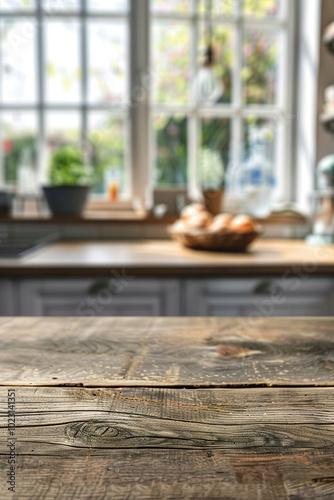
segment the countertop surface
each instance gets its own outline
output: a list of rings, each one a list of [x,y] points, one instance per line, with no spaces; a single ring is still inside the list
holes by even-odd
[[[166,240],[66,242],[55,243],[36,251],[21,259],[0,259],[0,276],[48,275],[53,276],[94,276],[102,274],[111,269],[125,269],[139,276],[239,276],[275,274],[298,269],[314,275],[329,275],[334,273],[334,246],[315,247],[298,240],[270,240],[260,239],[253,244],[247,253],[242,254],[207,252],[181,248],[177,243]]]
[[[212,387],[246,387],[255,385],[274,386],[334,386],[334,319],[311,318],[303,319],[286,318],[262,319],[260,328],[250,326],[240,318],[64,318],[0,318],[0,385],[54,386],[63,385],[94,386],[144,386],[165,387],[174,386],[191,387],[195,386]]]
[[[238,318],[1,318],[0,323],[0,488],[2,499],[38,500],[103,500],[109,498],[120,500],[170,500],[231,499],[245,500],[276,499],[334,499],[334,319],[265,318],[260,326],[242,327]],[[9,452],[14,453],[14,472],[15,494],[8,490]]]

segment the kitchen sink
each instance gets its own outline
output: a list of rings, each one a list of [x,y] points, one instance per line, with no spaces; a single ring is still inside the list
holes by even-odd
[[[53,242],[57,239],[55,235],[42,236],[40,235],[12,235],[0,233],[0,259],[8,258],[13,259],[18,259],[24,257],[33,252]]]

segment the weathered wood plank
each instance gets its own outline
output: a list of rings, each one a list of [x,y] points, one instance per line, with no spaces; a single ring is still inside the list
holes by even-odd
[[[330,388],[295,388],[197,389],[133,388],[100,388],[44,387],[16,387],[17,405],[16,409],[20,425],[48,425],[51,418],[53,424],[62,424],[70,419],[71,422],[79,421],[89,414],[91,420],[117,415],[161,420],[205,424],[229,425],[262,424],[334,424],[334,390]],[[7,413],[7,387],[0,387],[0,417],[4,418]],[[4,427],[0,420],[0,428]]]
[[[245,499],[332,499],[334,495],[334,388],[177,389],[147,388],[35,388],[21,387],[16,389],[16,446],[17,452],[16,497],[23,500],[88,499],[99,500],[108,499]],[[6,448],[7,388],[2,386],[0,393],[0,482],[1,499],[14,498],[6,489],[6,479],[8,452]]]
[[[330,447],[334,444],[334,389],[313,389],[303,396],[301,390],[292,389],[278,390],[269,389],[265,390],[249,389],[247,396],[244,390],[162,390],[135,389],[97,390],[54,388],[52,392],[46,389],[19,388],[16,392],[17,405],[16,412],[16,436],[23,454],[33,453],[30,446],[35,443],[39,453],[50,455],[62,454],[69,448],[77,448],[108,449],[136,448],[225,449],[245,450],[249,448],[275,448],[280,447],[320,449]],[[5,454],[7,449],[6,392],[2,390],[3,401],[0,408],[2,418],[0,422],[0,453]]]
[[[2,499],[39,500],[107,500],[157,500],[161,499],[186,500],[214,499],[225,500],[280,500],[285,499],[330,500],[334,499],[334,480],[333,475],[334,463],[333,454],[328,451],[320,454],[316,451],[299,449],[291,453],[280,449],[272,452],[235,454],[215,450],[211,451],[197,450],[192,451],[174,450],[139,449],[135,450],[101,450],[99,455],[92,456],[88,450],[83,456],[54,457],[45,455],[19,456],[16,495],[6,491],[4,480],[5,464],[1,456],[0,469],[0,486]]]
[[[262,318],[258,326],[250,326],[246,319],[226,318],[217,319],[203,318],[139,318],[79,318],[75,319],[57,318],[15,318],[0,320],[0,385],[35,386],[51,385],[114,386],[179,386],[183,387],[206,386],[215,386],[219,387],[264,385],[271,386],[334,386],[334,319]]]

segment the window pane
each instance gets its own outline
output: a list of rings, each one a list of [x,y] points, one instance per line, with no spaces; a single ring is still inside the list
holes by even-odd
[[[26,21],[2,20],[1,25],[1,47],[2,51],[1,70],[1,97],[4,102],[21,103],[30,103],[36,101],[36,69],[34,51],[35,44],[34,27],[32,22]]]
[[[191,40],[190,25],[185,23],[173,22],[153,22],[153,29],[152,44],[153,52],[153,66],[155,87],[153,93],[155,102],[166,103],[186,103],[190,98],[191,62]]]
[[[3,157],[3,167],[4,181],[10,183],[17,181],[20,167],[30,168],[32,172],[36,175],[37,169],[37,118],[35,112],[20,111],[14,112],[3,112],[1,115],[2,153]]]
[[[215,74],[223,84],[224,91],[222,96],[218,102],[219,104],[230,103],[232,100],[232,69],[234,61],[233,46],[234,36],[232,28],[216,25],[213,28],[213,45],[216,63],[214,67],[214,72]],[[201,22],[200,27],[199,54],[199,65],[203,64],[203,57],[205,53],[206,47],[205,26]]]
[[[281,5],[281,0],[243,0],[243,10],[246,15],[252,17],[259,18],[267,16],[275,16],[280,13]]]
[[[243,168],[239,180],[244,211],[260,217],[268,215],[275,197],[276,177],[276,145],[275,122],[265,119],[252,117],[248,117],[244,123],[244,151]]]
[[[220,188],[224,185],[226,168],[229,162],[230,155],[231,133],[231,123],[230,119],[212,118],[203,118],[201,124],[201,146],[198,159],[199,167],[199,181],[202,188],[207,189]]]
[[[12,11],[19,10],[24,10],[31,9],[35,7],[35,0],[0,0],[0,10],[14,10]]]
[[[81,125],[79,112],[63,111],[46,112],[46,137],[48,153],[51,154],[55,151],[69,145],[78,148],[82,147],[80,129]]]
[[[89,37],[89,98],[90,102],[125,102],[127,98],[128,64],[128,30],[125,22],[107,22],[91,21],[88,29]]]
[[[90,163],[94,169],[96,177],[94,192],[100,194],[108,193],[108,189],[112,183],[117,185],[117,190],[121,195],[126,191],[127,173],[126,165],[127,161],[127,155],[126,146],[129,142],[127,135],[127,128],[124,118],[112,116],[108,113],[96,112],[92,112],[89,116],[89,130],[88,139],[89,143]]]
[[[151,9],[155,12],[190,12],[191,10],[191,0],[151,0]]]
[[[88,8],[93,11],[103,11],[108,12],[106,11],[115,12],[124,12],[128,11],[128,0],[88,0]]]
[[[243,45],[243,54],[244,60],[242,73],[244,88],[244,100],[246,104],[275,104],[277,100],[278,66],[278,34],[274,32],[263,29],[248,29],[245,33]]]
[[[188,141],[187,137],[188,119],[183,116],[172,116],[160,115],[153,118],[154,141],[155,173],[155,184],[160,187],[179,186],[186,186],[188,177],[187,172]]]
[[[77,10],[79,9],[80,4],[79,0],[42,0],[42,9],[46,11],[47,14],[52,14],[53,10],[55,13],[56,11]]]
[[[81,73],[79,63],[79,26],[77,21],[73,20],[49,21],[46,24],[46,97],[49,102],[78,102],[80,98],[80,81]]]
[[[230,15],[235,13],[237,5],[236,0],[212,0],[212,13],[222,15]],[[207,1],[208,0],[199,0],[198,8],[200,13],[203,14],[207,12],[208,12]]]
[[[260,141],[264,145],[265,156],[272,166],[274,165],[275,151],[275,123],[267,119],[258,118],[251,116],[246,119],[244,123],[244,158],[246,161],[255,150],[256,141]]]

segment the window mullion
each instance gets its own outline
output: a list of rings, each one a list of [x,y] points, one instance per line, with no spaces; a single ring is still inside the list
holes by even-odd
[[[228,179],[233,185],[240,175],[240,170],[243,157],[243,125],[242,102],[243,88],[241,74],[242,76],[242,67],[243,63],[242,58],[242,48],[244,32],[244,28],[242,14],[242,0],[237,0],[237,18],[235,26],[234,41],[234,58],[233,85],[233,103],[236,110],[236,114],[232,121],[232,144],[230,158],[230,167],[228,173]],[[236,187],[232,186],[232,190]]]
[[[150,21],[149,0],[131,0],[130,25],[130,94],[129,99],[131,131],[131,145],[130,149],[131,161],[131,188],[132,199],[136,199],[136,204],[143,206],[152,204],[152,178],[150,166],[149,143],[149,98],[148,94],[152,83],[150,78],[151,74],[149,66],[149,55]]]
[[[294,45],[293,28],[296,24],[297,15],[296,6],[291,2],[287,3],[287,0],[283,0],[283,14],[284,18],[288,18],[290,23],[289,28],[284,34],[284,45],[282,49],[287,55],[284,60],[281,56],[281,65],[285,64],[284,70],[285,82],[284,80],[285,92],[283,105],[284,109],[283,111],[284,121],[278,126],[284,129],[281,131],[282,139],[281,149],[285,151],[284,164],[284,172],[285,184],[283,188],[282,196],[290,200],[294,199],[295,169],[293,166],[296,147],[296,129],[293,125],[291,110],[295,109],[294,97],[297,93],[297,89],[296,82],[298,81],[297,74],[297,66],[296,62],[297,58],[296,46]]]
[[[37,50],[37,73],[38,99],[37,103],[38,109],[38,168],[39,176],[44,182],[45,166],[47,159],[46,136],[45,113],[45,37],[45,29],[42,5],[42,0],[37,0],[37,34],[36,38]]]
[[[189,190],[188,194],[190,199],[198,199],[200,195],[199,184],[198,159],[198,154],[200,146],[199,142],[200,138],[199,123],[199,117],[196,111],[189,116],[188,117],[188,184]]]
[[[81,56],[81,124],[82,128],[81,133],[82,144],[83,142],[84,155],[87,156],[89,149],[85,147],[85,144],[88,139],[88,118],[87,113],[88,91],[88,65],[87,42],[87,0],[81,0],[81,13],[80,34]],[[88,159],[86,157],[86,162]]]
[[[191,92],[191,99],[194,110],[188,118],[188,153],[187,157],[188,165],[188,194],[191,200],[200,197],[199,186],[198,157],[198,153],[200,148],[199,139],[200,141],[199,126],[199,115],[197,107],[195,85],[192,85]],[[191,31],[192,36],[191,53],[191,68],[194,82],[198,71],[198,51],[197,51],[199,36],[199,30],[197,13],[198,11],[198,0],[193,0],[192,4],[193,12]]]
[[[4,185],[5,183],[4,161],[3,149],[1,146],[0,151],[0,185]],[[4,143],[3,142],[2,132],[3,128],[2,126],[3,114],[3,105],[0,109],[0,144]],[[2,70],[3,63],[2,58],[2,46],[0,49],[0,69]],[[3,20],[0,20],[0,30],[1,38],[3,35]],[[1,105],[3,101],[2,88],[2,83],[1,81],[0,91],[0,95]]]
[[[233,103],[237,108],[241,108],[242,102],[242,77],[241,79],[243,62],[242,59],[242,48],[244,32],[244,27],[242,15],[242,0],[237,0],[237,19],[235,24],[234,41],[234,55],[233,78]]]

